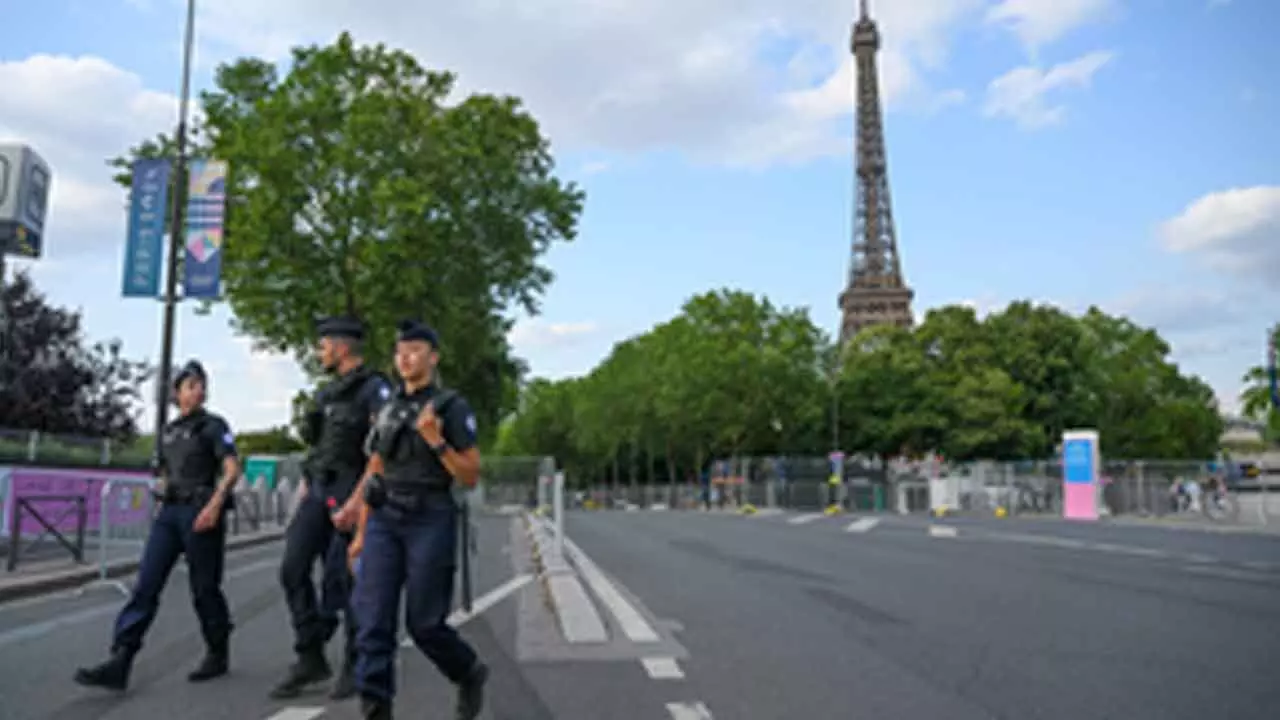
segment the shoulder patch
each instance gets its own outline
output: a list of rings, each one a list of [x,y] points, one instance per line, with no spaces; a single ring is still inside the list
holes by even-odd
[[[384,383],[380,383],[379,392],[379,396],[384,400],[389,399],[391,395],[391,390],[389,386]]]
[[[470,433],[475,434],[477,431],[477,421],[475,416],[473,413],[469,413],[466,418],[465,422],[465,426]]]
[[[229,446],[233,446],[235,441],[234,433],[228,432],[223,435],[223,442]]]

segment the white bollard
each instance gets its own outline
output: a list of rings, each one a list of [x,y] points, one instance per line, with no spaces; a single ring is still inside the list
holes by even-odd
[[[554,541],[555,555],[559,558],[564,558],[564,491],[565,477],[563,472],[557,472],[554,476],[552,491],[553,515],[555,534]]]

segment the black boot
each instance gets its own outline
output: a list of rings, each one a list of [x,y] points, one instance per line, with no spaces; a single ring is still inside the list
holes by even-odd
[[[270,695],[275,699],[288,699],[298,697],[306,686],[325,681],[332,677],[332,671],[322,651],[314,651],[300,654],[297,661],[290,668],[285,678],[272,691]]]
[[[227,674],[229,670],[229,655],[227,643],[215,643],[208,646],[206,653],[200,664],[188,675],[188,681],[195,683],[204,682]]]
[[[366,696],[362,696],[361,701],[361,716],[362,720],[393,720],[392,707],[390,700],[382,700]]]
[[[122,691],[127,688],[131,671],[133,659],[133,653],[121,650],[114,650],[111,657],[106,661],[98,665],[87,668],[78,668],[74,676],[74,681],[81,685],[118,691]]]
[[[343,663],[338,676],[329,695],[330,699],[337,700],[344,700],[354,697],[357,692],[355,680],[355,656],[351,653],[346,653]]]
[[[482,663],[477,663],[467,678],[458,684],[458,696],[456,714],[457,720],[477,720],[483,707],[484,688],[489,676],[489,668]]]

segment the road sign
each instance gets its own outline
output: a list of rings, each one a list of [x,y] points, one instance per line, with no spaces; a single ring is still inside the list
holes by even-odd
[[[41,257],[52,175],[49,167],[34,150],[23,144],[0,144],[0,254],[32,258]]]

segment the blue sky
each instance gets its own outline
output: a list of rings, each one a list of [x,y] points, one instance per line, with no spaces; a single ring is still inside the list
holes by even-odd
[[[890,177],[904,269],[917,294],[917,309],[968,301],[985,310],[1025,297],[1078,309],[1094,303],[1162,329],[1183,366],[1207,377],[1230,407],[1243,369],[1261,359],[1263,328],[1280,317],[1280,84],[1268,68],[1280,67],[1280,49],[1263,29],[1280,26],[1280,3],[1258,0],[883,0],[871,3],[886,38],[880,80],[887,96]],[[721,286],[749,288],[784,304],[809,306],[816,322],[834,331],[850,248],[852,90],[846,60],[854,0],[650,0],[640,8],[611,0],[531,0],[458,6],[442,1],[204,0],[199,17],[198,86],[208,84],[215,63],[245,53],[279,58],[293,42],[331,39],[341,29],[412,50],[426,63],[458,71],[464,86],[525,96],[553,138],[562,173],[586,186],[588,200],[580,238],[548,257],[557,277],[539,319],[519,325],[512,340],[538,373],[557,377],[587,371],[619,340],[665,318],[694,292]],[[0,50],[0,138],[32,143],[55,167],[47,256],[31,267],[54,302],[83,307],[91,335],[123,337],[132,355],[157,355],[159,305],[119,298],[125,194],[110,186],[102,158],[174,124],[183,8],[176,0],[49,0],[6,11],[6,23],[18,26]],[[178,357],[200,356],[215,369],[215,404],[240,428],[283,422],[289,397],[302,381],[290,360],[251,354],[246,341],[231,337],[224,313],[205,318],[182,314]]]

